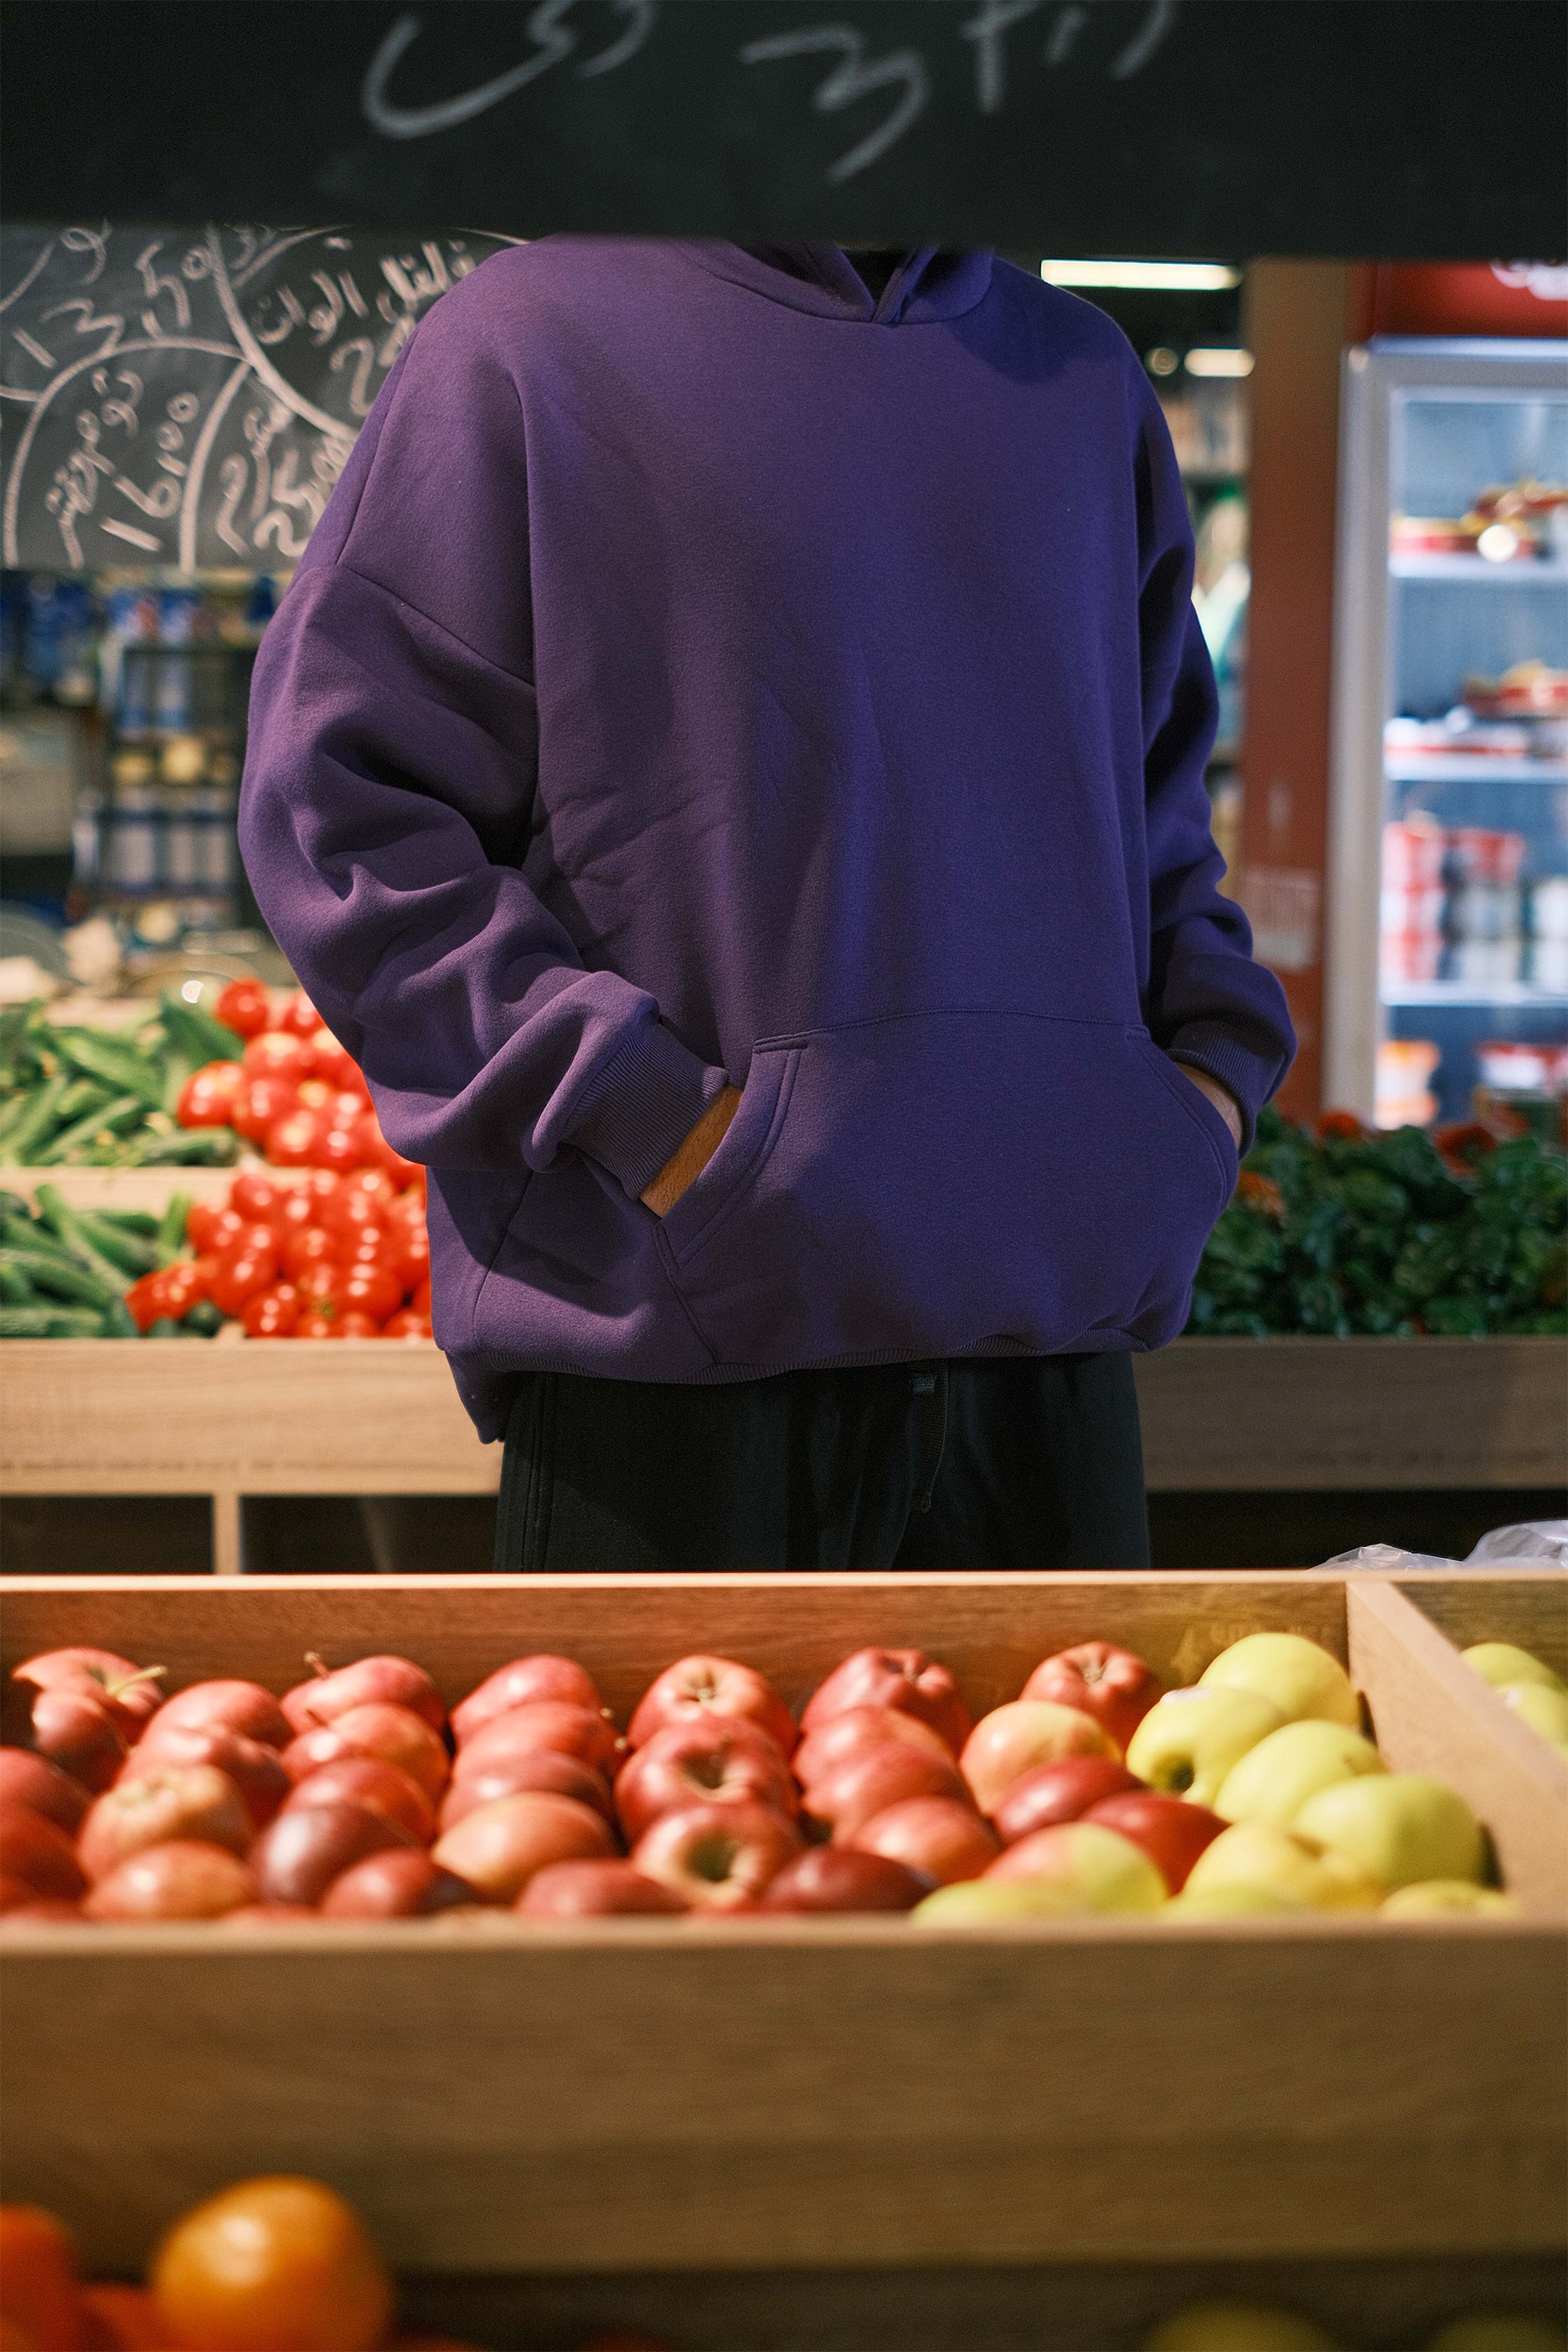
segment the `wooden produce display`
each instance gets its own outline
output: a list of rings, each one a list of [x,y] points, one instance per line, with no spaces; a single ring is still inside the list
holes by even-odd
[[[1423,1607],[1385,1579],[1020,1574],[963,1577],[456,1578],[17,1580],[5,1591],[4,1660],[83,1642],[166,1665],[170,1688],[217,1673],[291,1685],[308,1649],[334,1664],[391,1648],[418,1659],[451,1703],[508,1656],[546,1648],[578,1657],[621,1718],[656,1671],[687,1651],[720,1651],[760,1667],[795,1703],[857,1644],[920,1644],[952,1666],[977,1712],[1013,1696],[1041,1656],[1095,1635],[1130,1645],[1176,1685],[1247,1632],[1288,1628],[1312,1636],[1349,1664],[1391,1766],[1436,1769],[1486,1821],[1522,1916],[1403,1921],[1341,1913],[1167,1924],[1157,1914],[924,1931],[896,1918],[615,1920],[542,1927],[500,1914],[380,1927],[41,1928],[6,1937],[5,2193],[68,2212],[99,2268],[131,2267],[172,2212],[238,2174],[304,2168],[346,2191],[406,2273],[456,2276],[1438,2257],[1521,2262],[1560,2247],[1568,2132],[1568,1790],[1510,1742]],[[1487,1576],[1486,1609],[1513,1608],[1513,1587],[1564,1598],[1568,1579]]]
[[[204,1495],[213,1501],[215,1568],[230,1574],[243,1568],[240,1498],[248,1496],[490,1494],[500,1484],[500,1448],[481,1446],[435,1349],[371,1340],[337,1342],[10,1340],[0,1345],[0,1482],[10,1495]],[[1568,1385],[1568,1351],[1551,1339],[1193,1339],[1136,1360],[1148,1485],[1152,1492],[1549,1486],[1558,1477]],[[147,1172],[73,1172],[85,1205],[152,1206]]]

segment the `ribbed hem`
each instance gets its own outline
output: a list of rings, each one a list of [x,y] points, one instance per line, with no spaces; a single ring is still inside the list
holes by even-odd
[[[1163,1047],[1172,1059],[1192,1065],[1224,1085],[1236,1099],[1242,1117],[1241,1157],[1245,1157],[1255,1141],[1258,1114],[1283,1076],[1284,1061],[1277,1050],[1265,1055],[1248,1049],[1231,1031],[1209,1021],[1195,1021],[1181,1027]]]
[[[638,1026],[590,1085],[575,1108],[566,1139],[611,1171],[630,1197],[637,1200],[698,1123],[707,1107],[728,1083],[726,1071],[706,1065],[664,1026],[656,1021]]]

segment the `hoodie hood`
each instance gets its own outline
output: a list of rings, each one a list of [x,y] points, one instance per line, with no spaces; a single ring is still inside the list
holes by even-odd
[[[883,325],[931,322],[959,316],[980,304],[989,289],[994,257],[989,248],[953,251],[930,246],[910,251],[875,299],[847,255],[835,243],[806,243],[745,247],[717,240],[691,240],[679,248],[712,274],[788,307],[842,320]]]

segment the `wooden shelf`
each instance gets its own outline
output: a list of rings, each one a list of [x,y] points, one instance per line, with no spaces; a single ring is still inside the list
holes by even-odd
[[[0,1346],[0,1481],[11,1495],[205,1495],[214,1499],[216,1561],[222,1572],[240,1568],[240,1496],[490,1495],[500,1486],[500,1447],[480,1445],[437,1350],[378,1341],[8,1341]],[[1136,1360],[1148,1483],[1152,1492],[1237,1492],[1551,1487],[1562,1478],[1562,1432],[1568,1420],[1568,1352],[1554,1339],[1309,1340],[1194,1339]]]

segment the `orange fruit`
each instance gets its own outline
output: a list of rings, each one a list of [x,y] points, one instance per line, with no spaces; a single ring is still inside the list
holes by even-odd
[[[0,2206],[0,2320],[7,2325],[6,2344],[15,2339],[29,2352],[82,2352],[88,2339],[73,2244],[62,2225],[43,2208],[23,2205]]]
[[[148,2273],[153,2298],[171,2346],[184,2352],[374,2352],[389,2328],[395,2305],[392,2285],[381,2255],[352,2208],[328,2186],[303,2177],[265,2176],[236,2184],[193,2209],[172,2226],[155,2251]]]
[[[172,2352],[170,2336],[150,2294],[143,2288],[120,2284],[89,2284],[81,2291],[91,2326],[97,2329],[87,2340],[100,2352]]]

